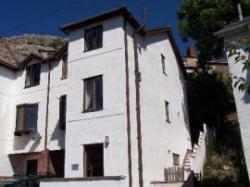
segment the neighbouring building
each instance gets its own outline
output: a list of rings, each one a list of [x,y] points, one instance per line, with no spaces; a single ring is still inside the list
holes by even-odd
[[[235,80],[233,78],[233,89],[236,106],[238,116],[240,125],[241,136],[242,140],[244,154],[248,172],[248,176],[250,173],[250,114],[249,116],[250,110],[250,95],[245,91],[241,91],[236,87],[234,87]],[[238,38],[250,37],[250,17],[248,17],[243,20],[226,26],[221,30],[214,34],[219,37],[224,39],[225,43],[230,44],[237,42]],[[227,51],[228,59],[229,66],[230,72],[232,76],[243,77],[249,85],[250,76],[248,71],[242,71],[243,67],[242,60],[237,63],[235,61],[235,56],[229,56],[229,51]],[[245,53],[242,47],[239,45],[237,51],[244,55],[248,58],[249,54]]]
[[[199,66],[197,54],[195,48],[192,46],[191,46],[187,49],[186,54],[186,56],[183,56],[183,59],[184,63],[187,73],[193,73],[199,71],[200,67]],[[224,58],[219,58],[221,59],[216,59],[208,61],[207,65],[214,71],[221,74],[225,76],[230,76],[229,68],[227,60]]]
[[[55,177],[41,180],[40,187],[60,186],[117,187],[145,187],[166,185],[166,172],[169,168],[176,167],[182,169],[187,165],[187,156],[192,151],[189,127],[189,122],[185,82],[186,75],[182,59],[169,27],[147,29],[137,21],[134,16],[124,7],[122,7],[84,20],[62,26],[61,30],[68,35],[68,42],[55,48],[42,48],[26,56],[19,54],[17,44],[9,44],[7,39],[0,39],[0,50],[2,54],[0,58],[0,138],[0,176],[5,177],[25,175],[47,175]],[[53,43],[63,43],[57,41]]]

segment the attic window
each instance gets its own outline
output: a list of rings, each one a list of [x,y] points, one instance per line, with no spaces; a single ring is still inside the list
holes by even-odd
[[[89,29],[85,30],[85,34],[84,39],[85,39],[84,46],[84,51],[88,51],[100,48],[102,47],[103,33],[103,26],[101,25],[97,26],[96,26]]]
[[[26,88],[39,85],[40,83],[40,78],[41,68],[41,64],[33,64],[35,65],[28,66],[26,69],[26,73],[25,88]]]

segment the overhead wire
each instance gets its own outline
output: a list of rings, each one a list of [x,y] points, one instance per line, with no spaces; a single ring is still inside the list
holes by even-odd
[[[23,23],[19,24],[4,31],[0,33],[0,36],[2,36],[9,33],[10,32],[14,30],[16,30],[31,24],[41,20],[57,13],[63,10],[73,6],[82,2],[82,0],[78,0],[63,6],[54,10],[52,10],[35,18],[29,20]]]

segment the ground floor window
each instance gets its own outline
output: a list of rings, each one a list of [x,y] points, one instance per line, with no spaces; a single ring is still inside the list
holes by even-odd
[[[94,144],[90,145],[85,145],[84,148],[84,164],[85,176],[87,177],[91,177],[104,176],[103,156],[103,144]]]

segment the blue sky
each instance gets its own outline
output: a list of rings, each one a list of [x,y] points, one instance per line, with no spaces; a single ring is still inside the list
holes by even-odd
[[[20,35],[26,33],[32,33],[56,35],[61,36],[65,36],[62,32],[58,30],[58,27],[64,24],[91,16],[95,15],[95,14],[115,8],[121,5],[126,5],[141,22],[143,19],[144,6],[148,6],[148,21],[147,26],[148,28],[167,25],[171,26],[180,50],[184,54],[188,44],[181,41],[177,27],[177,17],[176,12],[182,0],[44,0],[40,1],[32,0],[9,0],[7,1],[2,1],[0,8],[0,37],[3,37],[15,35]],[[48,16],[43,16],[48,13],[52,13]]]

